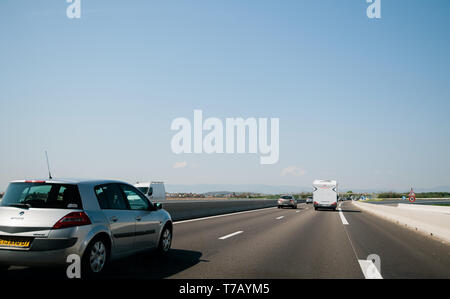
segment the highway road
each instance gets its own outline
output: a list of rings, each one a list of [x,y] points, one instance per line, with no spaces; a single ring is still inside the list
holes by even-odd
[[[267,279],[280,278],[366,278],[362,269],[368,256],[374,253],[380,257],[380,271],[375,275],[380,278],[450,278],[450,246],[441,242],[361,211],[350,202],[342,202],[340,211],[315,211],[312,205],[300,204],[297,210],[271,208],[177,222],[174,226],[174,234],[173,249],[165,259],[161,259],[153,254],[145,254],[128,258],[111,264],[104,276],[106,278],[210,278],[226,279],[255,278]],[[15,267],[6,272],[6,278],[26,279],[28,277],[53,278],[64,277],[64,272],[60,270],[19,268]]]

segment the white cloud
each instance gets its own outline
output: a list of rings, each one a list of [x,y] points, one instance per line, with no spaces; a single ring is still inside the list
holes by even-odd
[[[290,166],[282,170],[281,175],[284,176],[289,176],[287,175],[296,176],[301,176],[306,174],[306,171],[298,167],[294,166]]]
[[[185,161],[181,162],[176,162],[173,166],[173,168],[177,169],[180,168],[185,168],[187,166],[187,162]]]

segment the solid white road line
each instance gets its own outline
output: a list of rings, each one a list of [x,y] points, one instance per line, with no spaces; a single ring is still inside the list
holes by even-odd
[[[383,279],[383,278],[380,273],[376,266],[372,261],[368,260],[358,260],[359,264],[366,279]]]
[[[249,213],[267,210],[270,209],[274,209],[277,207],[269,207],[271,208],[266,208],[253,210],[247,211],[230,213],[213,216],[198,218],[187,220],[179,221],[175,221],[174,224],[186,223],[191,222],[200,221],[210,219],[223,217],[236,215]]]
[[[220,240],[224,240],[226,239],[242,233],[244,232],[242,231],[238,231],[233,233],[219,238]]]
[[[341,208],[337,209],[339,210],[339,215],[344,226],[345,225],[349,225],[349,224],[344,215]]]
[[[296,211],[296,213],[299,213],[301,211]]]
[[[279,220],[283,218],[284,218],[284,216],[280,216],[280,217],[275,218],[278,220]]]

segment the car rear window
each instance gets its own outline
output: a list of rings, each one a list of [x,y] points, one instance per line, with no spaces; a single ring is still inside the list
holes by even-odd
[[[292,199],[292,197],[290,196],[281,196],[282,199]]]
[[[94,189],[101,209],[124,210],[128,210],[129,208],[126,201],[120,188],[117,184],[108,184],[104,185],[96,186]]]
[[[2,200],[0,206],[20,206],[32,208],[70,209],[82,209],[82,203],[78,188],[76,185],[66,184],[40,183],[28,183],[11,183],[8,187]]]

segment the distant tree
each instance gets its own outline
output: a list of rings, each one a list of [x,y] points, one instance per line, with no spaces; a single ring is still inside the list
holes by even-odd
[[[354,192],[352,191],[347,191],[347,194],[352,194]]]

